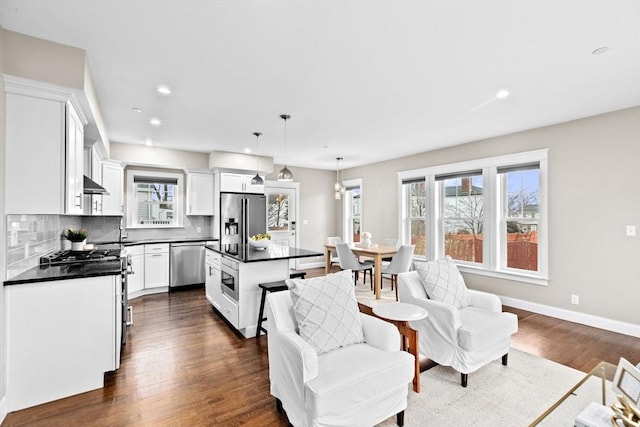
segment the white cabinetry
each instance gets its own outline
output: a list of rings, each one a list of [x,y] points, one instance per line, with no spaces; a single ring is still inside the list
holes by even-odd
[[[187,215],[214,215],[214,175],[207,173],[189,172],[186,174],[187,184],[187,195],[186,199]]]
[[[102,182],[102,162],[96,150],[91,147],[85,147],[84,150],[85,154],[84,159],[84,174],[90,178],[96,183],[101,184]],[[84,194],[84,214],[89,215],[102,215],[102,211],[103,195],[99,194]]]
[[[66,179],[65,164],[66,159],[65,134],[66,108],[65,102],[11,93],[7,93],[5,107],[6,113],[6,183],[5,187],[6,213],[21,214],[65,214]],[[70,195],[76,193],[76,183],[70,191]]]
[[[220,191],[225,192],[240,192],[264,194],[265,190],[265,185],[252,185],[251,181],[254,175],[250,175],[222,172],[219,174],[220,184]]]
[[[168,288],[169,284],[169,244],[162,243],[164,244],[153,244],[145,245],[144,278],[144,285],[145,289],[157,289],[161,291],[166,290],[158,288]]]
[[[221,310],[221,297],[222,295],[220,285],[221,287],[221,255],[209,249],[206,249],[205,256],[205,266],[206,270],[205,285],[205,294],[207,299],[216,309]]]
[[[124,170],[120,162],[105,160],[102,164],[102,185],[109,194],[102,196],[102,215],[117,215],[122,216],[124,212],[124,200],[123,196],[124,186]]]
[[[117,313],[122,308],[117,303],[120,297],[120,275],[43,282],[6,286],[6,400],[6,409],[10,412],[76,394],[103,387],[105,372],[117,369],[120,344],[119,339]]]
[[[65,172],[66,184],[65,213],[70,214],[83,214],[83,158],[84,136],[84,125],[76,111],[70,103],[66,103],[66,141],[65,145],[66,167]]]
[[[219,291],[214,292],[215,286],[211,289],[212,304],[235,328],[247,338],[255,337],[261,293],[261,289],[257,286],[261,283],[283,280],[289,278],[289,259],[278,259],[268,261],[258,262],[238,263],[239,298],[237,302],[231,299],[227,294],[223,294]],[[208,292],[206,297],[211,301]]]
[[[134,273],[128,275],[128,296],[131,298],[138,296],[144,290],[145,284],[145,262],[144,245],[137,245],[133,246],[128,246],[125,248],[127,255],[130,255],[131,265],[131,271]]]

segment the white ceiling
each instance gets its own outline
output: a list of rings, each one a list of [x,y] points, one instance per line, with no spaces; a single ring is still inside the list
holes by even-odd
[[[86,50],[110,141],[137,144],[150,137],[160,147],[206,152],[217,150],[240,152],[246,147],[255,148],[254,130],[263,132],[259,153],[290,165],[334,169],[337,155],[344,157],[345,168],[640,105],[640,1],[274,1],[0,0],[0,24],[4,28]],[[166,84],[174,91],[168,98],[155,92],[158,84]],[[285,160],[283,112],[293,116],[287,123],[287,151]],[[504,87],[512,96],[500,101],[493,96]],[[594,49],[605,46],[611,49],[604,55],[591,55]],[[159,117],[163,124],[156,128],[149,124],[150,117]],[[143,109],[142,114],[131,111],[134,106]]]

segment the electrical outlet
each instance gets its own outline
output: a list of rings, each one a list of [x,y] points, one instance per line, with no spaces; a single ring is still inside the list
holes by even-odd
[[[579,296],[577,295],[571,295],[571,304],[578,305],[579,305]]]
[[[201,231],[201,227],[196,227],[197,234],[198,233],[202,232]]]
[[[634,225],[627,225],[626,228],[626,236],[635,237],[636,235],[636,226]]]

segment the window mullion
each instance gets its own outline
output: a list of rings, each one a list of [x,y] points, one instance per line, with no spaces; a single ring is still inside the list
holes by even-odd
[[[441,201],[442,188],[442,184],[436,181],[434,175],[427,176],[428,190],[428,211],[432,212],[431,216],[427,215],[427,222],[426,226],[429,238],[428,241],[426,259],[436,259],[444,257],[443,226],[443,209]]]
[[[483,169],[483,180],[485,180],[485,188],[489,190],[483,193],[483,201],[486,207],[483,211],[484,218],[483,219],[484,226],[483,237],[483,250],[484,254],[483,263],[483,267],[489,270],[495,270],[499,263],[499,244],[500,240],[499,235],[500,210],[499,203],[500,186],[495,167],[488,167]]]

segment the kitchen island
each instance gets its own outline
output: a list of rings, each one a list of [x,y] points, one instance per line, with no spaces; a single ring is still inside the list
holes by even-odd
[[[205,290],[206,296],[214,309],[232,326],[246,338],[255,337],[261,292],[258,284],[263,283],[288,279],[290,272],[289,261],[293,259],[322,256],[322,252],[270,244],[268,248],[262,250],[246,245],[225,245],[215,244],[206,246],[206,275]]]

